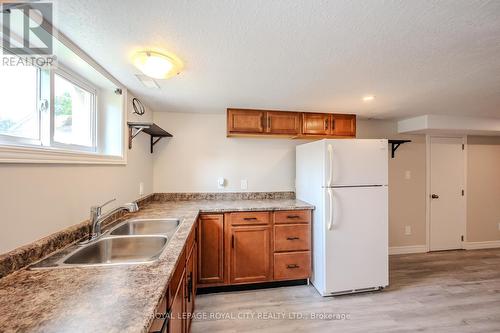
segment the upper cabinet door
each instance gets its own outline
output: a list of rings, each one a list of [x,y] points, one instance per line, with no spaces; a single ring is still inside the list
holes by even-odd
[[[320,135],[330,135],[330,114],[308,113],[303,113],[303,134]]]
[[[332,115],[331,128],[332,132],[330,133],[335,136],[339,136],[356,137],[356,115]]]
[[[255,110],[233,109],[227,109],[227,115],[228,119],[227,122],[228,129],[228,133],[264,133],[264,119],[265,111]]]
[[[275,134],[291,134],[298,135],[300,132],[300,113],[292,112],[281,112],[267,111],[266,114],[266,122],[267,124],[266,133]]]

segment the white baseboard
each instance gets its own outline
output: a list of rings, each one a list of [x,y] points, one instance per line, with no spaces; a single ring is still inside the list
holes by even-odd
[[[472,242],[464,242],[463,247],[464,249],[468,250],[481,249],[496,248],[500,248],[500,240],[495,240],[497,241],[492,241]]]
[[[389,253],[390,255],[401,254],[420,253],[424,253],[429,251],[427,251],[427,246],[425,245],[414,245],[410,246],[401,246],[389,247]]]

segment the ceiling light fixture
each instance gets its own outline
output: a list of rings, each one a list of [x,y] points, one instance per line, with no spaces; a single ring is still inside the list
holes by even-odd
[[[158,52],[148,51],[142,51],[135,54],[133,61],[134,65],[143,73],[147,76],[157,79],[167,79],[175,75],[179,74],[182,68],[182,62],[174,56],[166,55]]]
[[[370,102],[374,100],[375,98],[375,96],[373,95],[368,95],[366,96],[365,96],[361,99],[365,102]]]

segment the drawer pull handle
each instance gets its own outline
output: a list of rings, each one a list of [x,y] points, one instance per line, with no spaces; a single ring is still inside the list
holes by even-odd
[[[245,217],[244,220],[247,221],[258,220],[256,217]]]
[[[294,240],[298,240],[301,238],[297,237],[287,237],[286,239],[291,241]]]
[[[298,215],[288,215],[287,218],[290,219],[297,219],[301,217]]]
[[[287,264],[287,269],[294,269],[299,268],[299,265],[295,264],[289,264],[288,266]]]

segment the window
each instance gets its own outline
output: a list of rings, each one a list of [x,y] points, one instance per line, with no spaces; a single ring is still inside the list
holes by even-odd
[[[54,93],[53,142],[57,144],[76,146],[85,149],[93,149],[95,145],[95,92],[91,92],[76,83],[74,83],[59,74],[54,74]]]
[[[126,102],[128,101],[126,88],[97,63],[63,35],[59,35],[53,38],[53,53],[51,57],[56,59],[55,63],[41,67],[30,66],[22,55],[2,54],[0,64],[0,163],[37,163],[126,164],[127,151],[126,144]]]
[[[40,141],[40,116],[37,110],[38,94],[38,79],[39,71],[34,67],[14,67],[0,66],[0,94],[1,98],[0,115],[0,134],[12,138],[20,138]]]
[[[60,68],[53,70],[41,69],[30,66],[0,66],[0,87],[2,104],[0,111],[0,143],[9,145],[34,146],[64,150],[77,151],[96,152],[96,122],[97,118],[96,111],[97,89],[83,79],[68,71]]]

